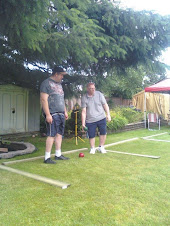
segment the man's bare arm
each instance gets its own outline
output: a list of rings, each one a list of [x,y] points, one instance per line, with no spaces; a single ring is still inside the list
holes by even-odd
[[[41,91],[40,95],[40,99],[42,106],[44,112],[46,116],[46,121],[51,124],[53,119],[52,118],[52,117],[49,110],[48,99],[49,95],[45,93],[42,93]]]
[[[103,107],[106,113],[106,118],[109,123],[111,120],[111,118],[108,104],[107,103],[103,105]]]
[[[65,108],[65,112],[64,113],[66,121],[68,119],[68,115],[66,107]]]
[[[82,112],[81,116],[82,122],[82,127],[84,128],[85,127],[86,113],[86,108],[82,108]]]

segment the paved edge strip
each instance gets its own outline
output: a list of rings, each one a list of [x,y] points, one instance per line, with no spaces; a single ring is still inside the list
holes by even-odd
[[[0,169],[8,171],[14,173],[28,177],[32,179],[34,179],[42,182],[47,183],[51,185],[59,187],[63,189],[69,188],[67,187],[71,185],[70,184],[56,180],[48,178],[34,174],[26,172],[16,169],[11,168],[6,166],[0,165]]]
[[[133,156],[144,157],[156,159],[159,159],[161,157],[159,156],[155,156],[145,155],[132,153],[122,152],[117,151],[107,150],[107,152],[110,152],[119,154],[132,155]]]
[[[24,159],[19,160],[4,162],[2,162],[3,165],[7,165],[21,162],[25,162],[39,159],[43,159],[45,157],[43,156],[37,156],[39,157],[35,157]],[[88,148],[81,148],[83,149],[78,149],[72,150],[65,152],[63,152],[64,156],[66,154],[74,153],[75,152],[88,150]],[[55,156],[55,154],[50,155],[53,156]]]
[[[155,139],[151,139],[147,138],[149,139],[143,139],[146,140],[152,141],[165,142],[170,142],[170,141],[166,140],[161,140]]]
[[[120,141],[106,145],[104,145],[105,148],[116,145],[128,142],[137,140],[140,138],[136,137],[134,138],[133,138],[125,140]]]
[[[165,132],[163,133],[157,134],[149,136],[143,137],[141,138],[146,139],[152,137],[159,136],[160,135],[167,134],[169,132]]]

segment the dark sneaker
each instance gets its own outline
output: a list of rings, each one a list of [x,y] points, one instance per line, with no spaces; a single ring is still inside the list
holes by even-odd
[[[62,155],[59,157],[55,156],[55,160],[69,160],[69,158],[65,157]]]
[[[47,158],[49,159],[44,160],[44,163],[49,164],[56,164],[56,162],[52,160],[50,159],[52,158]]]

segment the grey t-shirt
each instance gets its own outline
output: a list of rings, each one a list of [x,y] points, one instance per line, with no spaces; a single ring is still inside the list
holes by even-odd
[[[88,94],[83,95],[81,102],[81,106],[82,108],[86,108],[86,122],[89,123],[96,122],[101,120],[105,118],[106,117],[105,112],[103,106],[106,102],[104,95],[100,92],[99,91],[95,91],[94,96],[90,97],[89,98]]]
[[[65,110],[64,94],[63,89],[61,85],[61,83],[58,83],[51,79],[52,78],[47,78],[47,79],[43,81],[40,87],[40,92],[47,93],[49,95],[48,99],[49,109],[51,114],[53,113],[60,112],[64,112]]]

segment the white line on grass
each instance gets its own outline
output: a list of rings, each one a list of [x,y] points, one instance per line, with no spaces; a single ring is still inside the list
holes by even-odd
[[[154,139],[144,139],[147,140],[152,141],[165,142],[170,142],[170,141],[166,140],[162,140]]]
[[[108,147],[120,144],[132,141],[138,140],[140,138],[137,137],[135,138],[133,138],[125,140],[120,141],[106,145],[104,145],[105,148]]]
[[[141,138],[146,139],[152,137],[153,137],[166,134],[169,132],[165,132],[163,133],[162,133],[154,135],[143,137]]]
[[[123,152],[115,151],[108,150],[106,151],[111,152],[119,154],[132,155],[142,157],[152,158],[157,159],[161,157],[157,156],[144,155],[132,153]],[[117,142],[111,144],[105,145],[105,148],[116,145],[132,141],[138,140],[140,138],[137,137],[135,138],[129,139]]]
[[[4,165],[5,165],[17,163],[31,161],[39,159],[43,159],[45,157],[43,156],[37,156],[39,157],[35,157],[24,159],[19,160],[4,162],[1,163]],[[63,151],[64,156],[66,154],[74,153],[75,152],[88,150],[88,148],[80,148],[82,149],[77,149],[64,152]],[[55,154],[50,155],[53,156],[55,156]]]
[[[50,184],[56,186],[63,188],[61,189],[66,189],[66,188],[71,185],[70,184],[56,180],[55,180],[48,178],[44,177],[34,174],[33,174],[19,170],[15,169],[5,166],[0,165],[0,169],[7,170],[7,171],[22,175],[36,180]],[[4,162],[1,164],[5,165],[17,163],[28,161],[30,161],[44,158],[44,156],[39,156],[37,157],[36,157],[25,159],[13,161],[8,162]],[[76,152],[86,150],[88,150],[88,148],[83,148],[81,149],[71,150],[69,151],[63,153],[66,154],[67,154]],[[52,154],[53,157],[56,154]]]
[[[14,173],[28,177],[39,181],[53,185],[59,187],[63,189],[66,189],[69,185],[70,187],[70,184],[56,180],[41,176],[34,174],[33,174],[19,170],[11,168],[6,166],[0,165],[0,169],[8,171]]]
[[[119,154],[132,155],[133,156],[144,157],[157,159],[161,157],[160,156],[156,156],[144,155],[132,153],[122,152],[117,151],[107,150],[107,152],[110,152]]]

